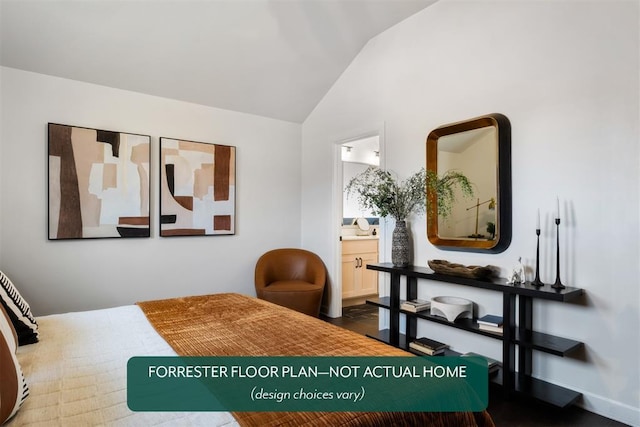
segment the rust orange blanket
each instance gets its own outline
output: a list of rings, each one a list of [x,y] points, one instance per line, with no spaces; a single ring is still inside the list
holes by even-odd
[[[238,294],[218,294],[142,302],[138,304],[156,330],[180,356],[382,356],[407,355],[404,351],[300,313],[257,299]],[[494,426],[488,413],[461,413],[321,412],[235,412],[234,416],[242,426],[436,426],[441,427]]]

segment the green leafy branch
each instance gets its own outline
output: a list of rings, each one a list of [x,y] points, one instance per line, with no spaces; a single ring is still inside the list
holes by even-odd
[[[355,193],[361,207],[371,210],[374,214],[383,217],[392,217],[398,220],[404,220],[412,213],[422,213],[425,208],[425,193],[426,173],[423,169],[401,182],[390,172],[370,165],[365,171],[351,179],[345,189],[348,197]]]
[[[432,171],[427,172],[427,183],[429,190],[437,195],[437,213],[439,217],[447,218],[451,214],[453,206],[456,200],[455,190],[458,186],[465,198],[470,198],[474,196],[474,192],[472,184],[466,176],[460,172],[455,170],[448,170],[439,178],[436,173]],[[431,214],[433,209],[429,208]]]
[[[472,197],[474,193],[472,185],[466,176],[456,171],[447,171],[441,178],[431,171],[427,171],[423,168],[403,181],[399,181],[394,174],[371,165],[365,171],[351,179],[345,188],[348,197],[355,193],[361,207],[368,210],[381,217],[392,217],[396,220],[405,220],[412,214],[420,214],[432,210],[427,208],[427,186],[437,194],[438,215],[445,217],[451,214],[453,204],[455,200],[455,187],[459,186],[465,197]]]

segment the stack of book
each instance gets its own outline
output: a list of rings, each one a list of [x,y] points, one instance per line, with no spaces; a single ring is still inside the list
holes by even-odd
[[[499,333],[503,333],[503,318],[500,316],[488,314],[476,320],[478,324],[479,329]]]
[[[441,354],[445,352],[443,351],[449,347],[449,344],[442,343],[435,340],[424,337],[418,338],[409,343],[409,347],[417,352],[427,355],[431,356]]]
[[[403,310],[413,312],[418,312],[430,309],[431,304],[430,301],[418,299],[413,299],[411,300],[403,301],[400,308]]]

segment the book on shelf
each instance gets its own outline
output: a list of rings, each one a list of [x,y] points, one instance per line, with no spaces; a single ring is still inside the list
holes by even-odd
[[[434,355],[443,353],[445,349],[449,348],[449,345],[426,337],[422,337],[414,340],[410,342],[409,347],[415,350],[423,353],[429,355]]]
[[[503,318],[504,317],[495,315],[489,314],[487,314],[477,319],[478,324],[483,325],[485,325],[497,327],[501,327],[503,324]]]
[[[411,349],[417,352],[425,355],[432,356],[439,355],[444,353],[444,349],[436,350],[429,349],[411,342],[409,345],[410,349]]]
[[[501,334],[503,333],[503,326],[495,326],[478,323],[479,330],[483,330]]]
[[[430,301],[426,300],[416,299],[404,301],[401,304],[400,309],[413,312],[417,312],[429,309],[431,305]]]

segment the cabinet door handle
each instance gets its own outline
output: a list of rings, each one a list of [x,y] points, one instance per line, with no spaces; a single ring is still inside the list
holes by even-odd
[[[361,268],[362,266],[362,259],[358,257],[356,257],[356,268]]]

